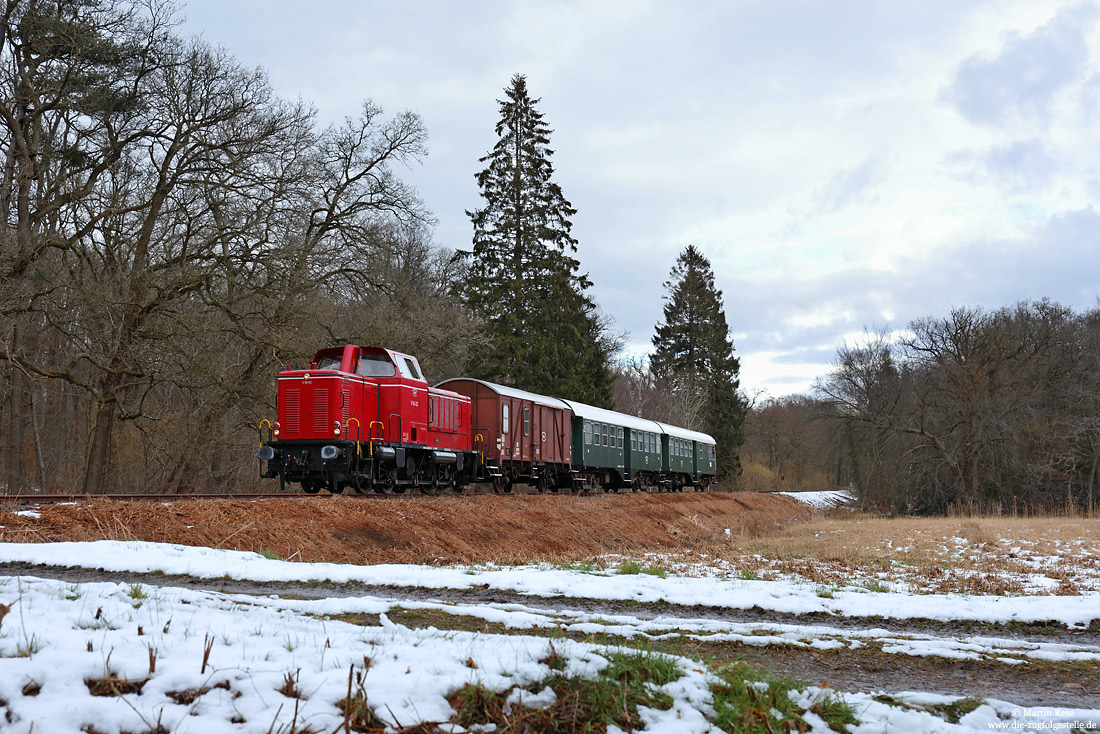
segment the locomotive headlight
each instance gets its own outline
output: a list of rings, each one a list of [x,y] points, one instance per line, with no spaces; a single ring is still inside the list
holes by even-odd
[[[275,422],[273,429],[273,434],[274,436],[278,436],[280,434],[280,430],[281,426],[279,422]]]
[[[341,430],[339,421],[335,421],[337,422],[334,422],[334,429],[333,431],[334,435],[338,436],[341,434]]]

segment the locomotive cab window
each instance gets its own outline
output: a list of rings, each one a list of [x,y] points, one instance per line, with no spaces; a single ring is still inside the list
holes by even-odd
[[[409,379],[420,380],[424,380],[421,374],[416,360],[407,356],[399,356],[398,363],[400,370],[403,376]]]
[[[333,355],[323,355],[317,359],[317,365],[312,369],[321,370],[339,370],[341,365],[342,358],[342,354],[337,354]]]
[[[386,355],[376,354],[369,354],[367,355],[361,355],[358,361],[356,369],[356,374],[371,377],[391,377],[397,373],[393,364]]]

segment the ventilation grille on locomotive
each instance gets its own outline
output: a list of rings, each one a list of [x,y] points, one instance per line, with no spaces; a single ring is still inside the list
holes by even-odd
[[[296,389],[288,389],[286,392],[287,404],[285,407],[285,427],[286,432],[291,434],[298,433],[300,429],[300,391]]]
[[[326,390],[316,389],[313,395],[313,428],[315,433],[328,433],[331,429],[331,424],[329,423],[328,404],[328,393]]]

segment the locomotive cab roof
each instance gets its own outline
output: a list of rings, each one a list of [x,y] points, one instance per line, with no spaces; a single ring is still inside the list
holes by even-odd
[[[405,379],[426,382],[417,359],[413,356],[376,346],[347,345],[343,347],[332,347],[319,350],[310,364],[310,370],[332,370],[346,372],[371,377],[401,377]]]

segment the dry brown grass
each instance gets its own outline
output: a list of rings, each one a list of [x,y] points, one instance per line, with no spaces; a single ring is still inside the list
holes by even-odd
[[[834,587],[884,583],[896,588],[925,593],[1008,594],[1038,593],[1071,595],[1100,590],[1100,520],[1079,518],[884,518],[855,516],[815,517],[807,522],[794,523],[751,536],[737,537],[706,555],[684,556],[671,560],[673,571],[686,573],[691,564],[703,563],[735,576],[766,579],[786,577]]]
[[[606,553],[631,553],[708,548],[721,544],[726,537],[749,538],[772,533],[784,523],[809,516],[808,510],[785,497],[750,493],[687,493],[581,497],[534,495],[499,497],[488,495],[393,500],[367,500],[343,497],[292,498],[273,500],[192,500],[170,503],[91,500],[75,505],[42,506],[39,519],[0,509],[0,541],[141,540],[264,552],[289,560],[364,563],[521,563],[586,560]]]

